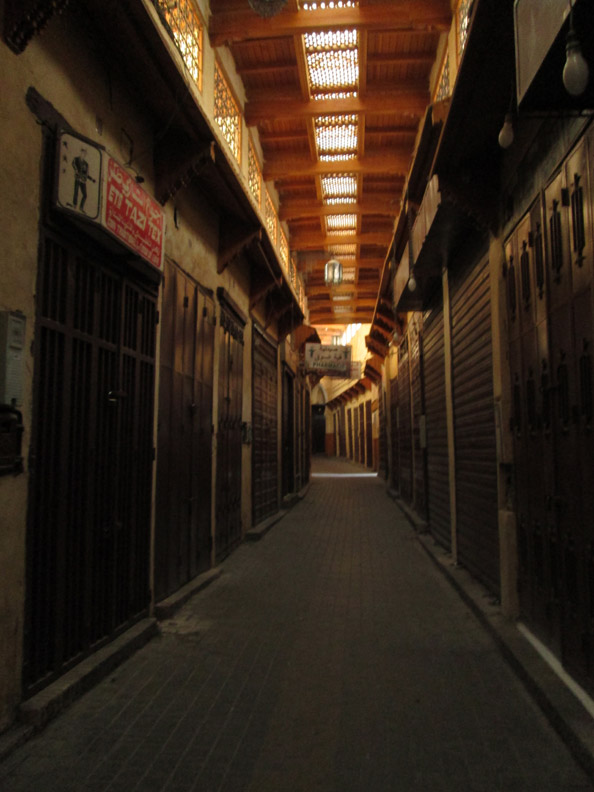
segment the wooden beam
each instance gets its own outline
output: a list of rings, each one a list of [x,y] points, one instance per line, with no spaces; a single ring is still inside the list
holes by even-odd
[[[435,60],[435,54],[431,52],[399,52],[401,53],[387,54],[378,53],[368,57],[367,62],[368,67],[378,66],[401,65],[432,65]]]
[[[279,213],[279,220],[288,220],[309,217],[318,217],[344,213],[360,215],[367,214],[385,215],[393,217],[400,211],[400,201],[391,194],[386,193],[385,197],[375,195],[364,199],[354,204],[344,203],[328,205],[318,201],[311,201],[299,199],[286,199],[281,202]]]
[[[315,162],[309,157],[281,156],[269,155],[265,161],[263,172],[264,181],[280,180],[297,176],[319,176],[339,172],[343,174],[394,174],[404,177],[410,168],[412,153],[411,148],[405,147],[396,152],[382,156],[367,156],[338,163],[332,162]]]
[[[390,233],[367,232],[365,233],[352,235],[340,234],[333,234],[329,235],[318,232],[319,233],[304,233],[291,235],[291,248],[295,250],[308,249],[323,249],[330,246],[351,244],[389,246],[391,238]]]
[[[263,18],[246,8],[214,13],[210,16],[209,33],[211,47],[217,47],[234,42],[250,39],[267,39],[291,36],[330,29],[335,30],[351,29],[411,32],[428,31],[449,32],[451,24],[450,0],[393,0],[392,3],[366,7],[319,9],[315,14],[307,11],[284,11],[271,18]]]
[[[280,120],[299,118],[313,118],[321,114],[330,115],[363,113],[386,114],[402,113],[419,119],[424,113],[430,101],[430,96],[427,90],[419,86],[416,90],[404,89],[393,90],[387,93],[368,94],[364,97],[348,97],[341,99],[328,99],[323,102],[323,108],[318,101],[310,99],[301,99],[296,96],[289,99],[281,99],[272,97],[249,100],[246,104],[244,115],[247,126],[253,126],[271,119]]]

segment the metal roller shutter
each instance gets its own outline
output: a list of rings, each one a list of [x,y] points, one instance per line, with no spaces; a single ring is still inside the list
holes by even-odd
[[[443,310],[441,296],[438,303],[425,317],[423,332],[425,401],[426,417],[429,521],[431,533],[442,546],[451,549],[450,495],[445,385],[445,362]]]
[[[411,397],[408,338],[404,338],[399,350],[398,381],[399,402],[398,407],[399,465],[399,488],[400,496],[411,505],[413,497],[412,464],[413,460],[411,410]]]
[[[483,259],[453,277],[452,302],[452,334],[453,390],[456,460],[457,521],[458,560],[495,592],[499,592],[499,555],[496,444],[494,418],[492,372],[492,350],[490,304],[490,281],[488,259]]]

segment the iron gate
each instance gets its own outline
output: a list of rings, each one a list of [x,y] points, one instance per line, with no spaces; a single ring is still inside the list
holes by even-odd
[[[253,417],[252,462],[253,523],[257,524],[278,511],[278,419],[277,348],[267,341],[263,334],[254,327],[253,342],[253,390],[252,413]]]
[[[149,562],[154,400],[154,368],[156,325],[156,294],[138,281],[116,271],[94,251],[81,251],[61,236],[44,229],[41,237],[36,329],[34,406],[30,463],[30,489],[27,546],[27,578],[24,677],[25,691],[32,694],[146,612],[149,602]]]
[[[158,427],[158,450],[155,537],[155,581],[156,599],[160,600],[175,591],[211,565],[211,487],[214,315],[214,300],[174,264],[167,264],[163,289],[161,332]]]

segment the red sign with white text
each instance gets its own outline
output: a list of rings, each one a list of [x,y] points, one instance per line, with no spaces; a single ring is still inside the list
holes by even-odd
[[[132,250],[159,270],[163,270],[164,236],[164,213],[158,203],[139,186],[123,167],[108,156],[105,171],[103,226]]]

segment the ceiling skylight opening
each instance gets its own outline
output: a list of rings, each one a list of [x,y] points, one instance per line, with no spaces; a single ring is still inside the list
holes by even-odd
[[[357,215],[340,214],[338,215],[330,215],[326,217],[327,232],[345,232],[347,233],[356,231],[357,223]]]
[[[310,11],[343,8],[355,8],[359,5],[358,0],[321,0],[317,2],[304,2],[300,4],[301,10]]]
[[[356,268],[347,268],[343,267],[343,283],[350,282],[354,283],[356,279]]]
[[[354,197],[333,197],[331,198],[326,198],[324,201],[325,204],[329,206],[345,204],[356,204],[358,200]]]
[[[334,294],[332,296],[332,300],[335,302],[348,302],[353,300],[356,295],[352,292],[348,292],[350,293]]]
[[[354,308],[350,305],[334,305],[333,308],[333,312],[335,315],[342,314],[349,314],[354,313]]]
[[[357,194],[357,177],[351,175],[329,174],[321,177],[322,196],[325,201],[329,202],[328,199],[335,198],[344,201],[347,199],[352,199],[356,202]]]
[[[304,34],[309,86],[311,95],[315,98],[341,98],[357,95],[359,75],[358,34],[356,30],[345,30],[343,31],[323,31]]]
[[[342,244],[340,245],[330,245],[327,249],[329,253],[337,257],[343,258],[348,257],[355,257],[357,250],[357,244]]]
[[[349,115],[320,116],[315,119],[314,123],[316,144],[321,161],[343,161],[355,158],[357,154],[358,140],[358,119],[356,114]]]

